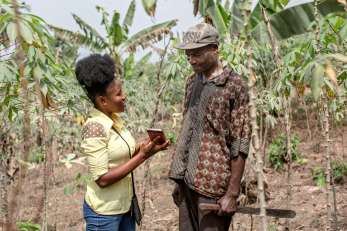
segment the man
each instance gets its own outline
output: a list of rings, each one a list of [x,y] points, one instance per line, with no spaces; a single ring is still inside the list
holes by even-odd
[[[175,49],[183,49],[194,72],[187,80],[182,125],[176,144],[168,176],[177,183],[172,193],[174,202],[179,208],[179,231],[228,231],[232,217],[236,210],[241,178],[243,173],[251,138],[251,130],[248,89],[246,83],[237,73],[227,66],[223,67],[217,55],[218,51],[218,31],[210,25],[205,23],[199,23],[190,27],[184,37],[183,42],[175,45]],[[210,211],[198,211],[199,203],[218,203],[222,207],[217,213]]]

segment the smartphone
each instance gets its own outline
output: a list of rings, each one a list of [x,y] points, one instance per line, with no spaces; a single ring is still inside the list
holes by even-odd
[[[166,138],[164,133],[161,129],[157,129],[147,128],[148,137],[150,138],[150,141],[152,141],[157,137],[159,136],[160,137],[159,141],[159,145],[160,145],[166,142]]]

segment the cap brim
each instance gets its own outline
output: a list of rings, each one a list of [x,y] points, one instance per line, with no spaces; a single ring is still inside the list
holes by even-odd
[[[183,50],[192,49],[203,47],[208,45],[211,43],[192,43],[180,42],[182,43],[178,43],[172,46],[174,47],[174,48]]]

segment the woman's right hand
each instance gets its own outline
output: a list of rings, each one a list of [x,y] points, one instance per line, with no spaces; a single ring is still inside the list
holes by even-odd
[[[149,140],[144,141],[141,146],[140,148],[140,152],[143,154],[145,159],[147,159],[155,154],[160,151],[163,151],[169,149],[170,141],[171,140],[168,140],[164,143],[161,145],[157,145],[159,140],[160,140],[160,137],[158,135],[152,142]]]

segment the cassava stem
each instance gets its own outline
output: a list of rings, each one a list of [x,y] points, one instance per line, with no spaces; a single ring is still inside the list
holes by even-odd
[[[28,162],[29,157],[30,153],[30,123],[29,104],[28,89],[27,85],[28,83],[26,78],[24,74],[24,60],[25,56],[23,51],[21,47],[22,43],[22,39],[20,27],[19,14],[17,6],[17,2],[14,0],[11,2],[13,3],[14,17],[17,29],[17,39],[16,43],[19,50],[17,54],[17,62],[19,66],[19,72],[21,80],[21,84],[23,91],[24,115],[24,135],[25,133],[24,140],[24,162]],[[15,209],[16,198],[19,192],[19,185],[21,185],[24,180],[26,173],[27,165],[23,165],[20,177],[18,182],[16,186],[13,191],[13,197],[10,203],[10,211],[9,218],[13,218],[14,207]],[[7,229],[11,229],[9,228],[13,226],[7,222]]]
[[[262,173],[262,164],[263,164],[260,151],[259,137],[258,133],[259,128],[257,124],[256,116],[256,112],[255,101],[256,97],[254,93],[254,86],[252,65],[251,54],[251,49],[250,38],[251,36],[248,27],[248,20],[250,13],[250,9],[246,9],[245,0],[243,0],[243,12],[242,12],[244,19],[244,28],[246,36],[247,54],[247,67],[249,94],[250,100],[249,105],[251,109],[251,113],[252,133],[252,139],[256,157],[257,165],[256,164],[257,170],[256,168],[258,183],[259,198],[260,208],[261,226],[263,231],[267,231],[266,210],[266,205],[265,200],[263,180]]]
[[[44,116],[44,109],[42,95],[40,88],[40,85],[38,77],[38,71],[36,67],[34,67],[33,72],[34,80],[35,84],[35,88],[38,104],[39,111],[39,115],[41,120],[41,129],[43,132],[43,137],[41,147],[42,145],[43,161],[43,210],[42,214],[43,218],[42,225],[42,231],[44,231],[46,226],[46,195],[47,191],[46,174],[46,161],[47,157],[46,150],[46,131],[47,133],[46,125],[47,127],[46,122]]]
[[[323,115],[324,127],[323,132],[325,141],[326,153],[326,169],[325,173],[326,177],[326,184],[327,206],[327,219],[326,230],[329,231],[331,228],[331,223],[332,219],[331,216],[331,212],[330,191],[331,191],[330,184],[330,173],[331,169],[330,164],[329,141],[330,143],[329,136],[329,115],[328,102],[326,89],[325,84],[322,89],[323,93],[322,97],[324,102],[323,109]],[[315,20],[316,32],[315,30],[316,38],[317,54],[320,55],[320,45],[318,15],[318,5],[317,0],[314,0],[315,4],[314,9],[315,7]]]
[[[4,177],[5,171],[4,173],[3,160],[3,151],[0,157],[0,165],[1,183],[1,188],[2,194],[1,192],[2,200],[2,209],[5,217],[5,221],[6,223],[9,222],[9,216],[7,203],[7,191]]]

